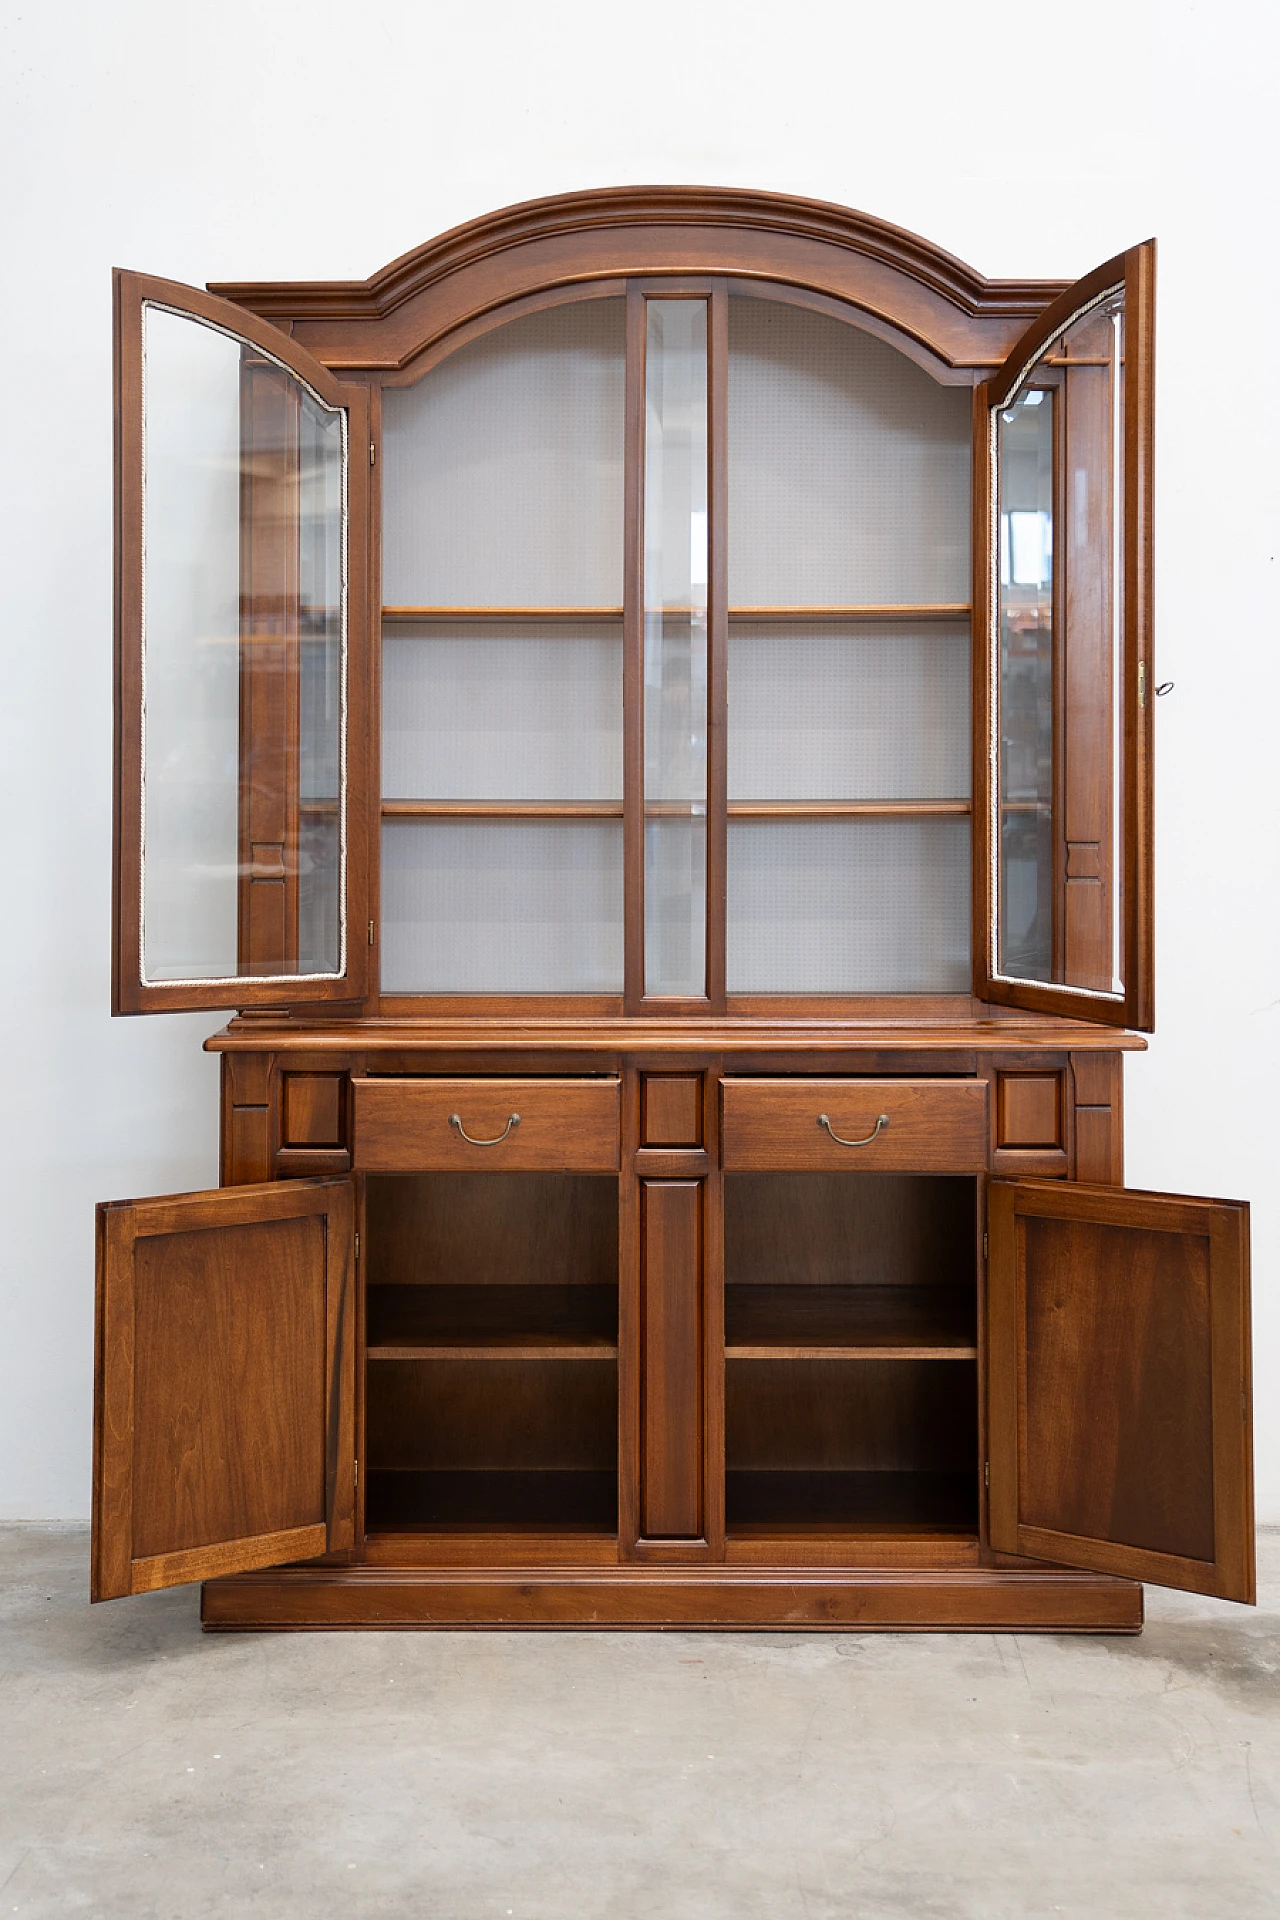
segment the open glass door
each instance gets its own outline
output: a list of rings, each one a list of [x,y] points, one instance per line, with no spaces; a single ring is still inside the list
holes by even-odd
[[[280,1182],[98,1207],[92,1600],[103,1600],[352,1548],[355,1512],[353,1183],[349,1180]]]
[[[980,738],[975,753],[975,994],[988,1001],[1145,1029],[1153,1026],[1151,861],[1151,525],[1154,242],[1147,242],[1110,261],[1060,296],[1020,341],[998,374],[978,391],[975,420],[975,640]]]
[[[1249,1307],[1249,1217],[1247,1205],[1055,1181],[991,1182],[986,1320],[990,1543],[996,1550],[1247,1602],[1255,1599]]]
[[[367,394],[341,384],[278,330],[224,301],[169,282],[116,273],[116,712],[113,1012],[353,1000],[364,993],[368,944],[347,931],[366,924],[363,863],[347,860],[353,823],[359,816],[347,743],[362,738],[368,458]]]

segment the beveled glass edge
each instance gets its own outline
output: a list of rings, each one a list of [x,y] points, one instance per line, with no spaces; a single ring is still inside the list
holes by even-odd
[[[349,558],[350,428],[348,408],[332,406],[287,362],[225,325],[168,302],[144,298],[141,304],[139,389],[140,393],[140,619],[139,652],[140,708],[139,735],[139,800],[138,977],[142,988],[266,985],[336,981],[346,978],[348,954],[347,926],[348,804]],[[150,310],[166,313],[218,333],[275,364],[325,411],[339,419],[342,439],[341,554],[341,662],[339,724],[339,965],[335,972],[242,975],[184,976],[160,980],[147,976],[145,960],[146,839],[147,596],[146,585],[147,545],[147,315]]]
[[[987,529],[988,625],[988,866],[991,906],[988,929],[988,972],[991,982],[1014,986],[1037,986],[1070,995],[1122,1004],[1126,998],[1126,989],[1093,989],[1005,974],[999,968],[1000,885],[999,790],[999,634],[1000,630],[998,417],[1017,396],[1028,377],[1057,340],[1091,312],[1126,293],[1126,282],[1121,278],[1072,311],[1027,358],[1000,398],[990,401],[988,411],[988,525]]]

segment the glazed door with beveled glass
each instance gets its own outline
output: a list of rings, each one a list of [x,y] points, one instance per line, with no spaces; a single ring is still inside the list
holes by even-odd
[[[975,760],[974,992],[992,1002],[1149,1029],[1153,1023],[1151,861],[1151,711],[1154,688],[1151,622],[1152,391],[1154,243],[1148,242],[1105,264],[1056,300],[977,395],[975,414],[975,640],[979,690]]]
[[[229,303],[167,281],[116,273],[116,751],[113,1011],[128,1012],[359,999],[364,993],[367,948],[364,863],[349,858],[363,766],[368,437],[366,393],[341,384],[275,328]]]

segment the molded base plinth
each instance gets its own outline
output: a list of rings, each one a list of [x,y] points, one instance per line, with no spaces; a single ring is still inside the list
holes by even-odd
[[[206,1630],[480,1628],[819,1630],[915,1630],[1139,1632],[1143,1622],[1143,1589],[1131,1580],[1051,1568],[842,1569],[699,1566],[395,1568],[354,1565],[349,1567],[291,1568],[205,1583],[201,1619]]]

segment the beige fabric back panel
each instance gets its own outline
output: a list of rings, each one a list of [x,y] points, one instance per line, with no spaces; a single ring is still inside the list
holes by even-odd
[[[390,621],[383,636],[383,797],[429,799],[622,799],[622,648],[620,623],[558,623],[551,629],[523,623],[414,624]]]
[[[384,993],[620,993],[623,973],[622,821],[476,821],[384,822],[382,834],[382,986]]]
[[[625,302],[587,300],[514,320],[458,351],[409,388],[387,388],[383,396],[383,602],[394,606],[617,606],[622,599]]]
[[[966,799],[971,791],[970,673],[968,625],[928,627],[895,622],[883,626],[860,623],[816,626],[733,623],[729,643],[728,790],[730,799]]]
[[[851,605],[968,603],[970,589],[971,396],[968,389],[941,387],[913,362],[876,338],[832,318],[770,301],[739,296],[730,300],[729,417],[729,599],[731,605]]]
[[[968,819],[938,818],[918,820],[730,821],[728,832],[726,984],[730,993],[934,993],[967,991],[970,984],[970,833]]]

